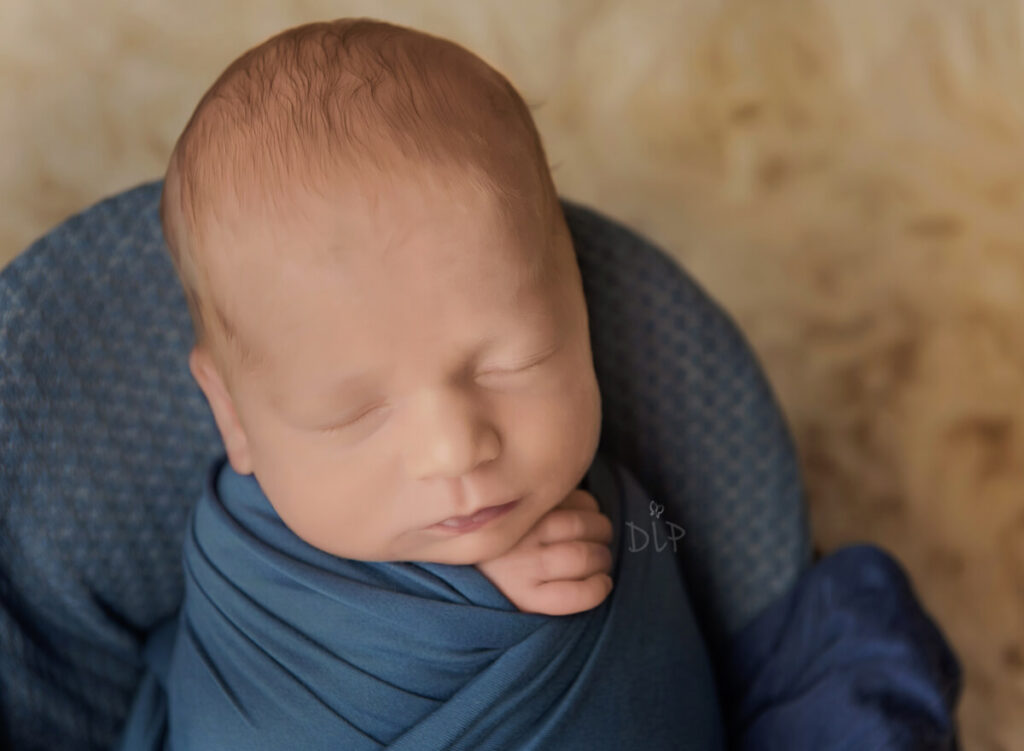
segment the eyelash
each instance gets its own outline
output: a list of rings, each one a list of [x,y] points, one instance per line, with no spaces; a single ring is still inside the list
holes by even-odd
[[[540,365],[540,361],[519,367],[494,369],[482,372],[478,375],[505,374],[513,374],[529,370]]]
[[[339,432],[360,422],[367,416],[376,411],[380,407],[376,406],[368,409],[356,417],[346,422],[324,428],[322,432],[331,433]]]
[[[501,369],[495,369],[490,371],[486,371],[480,374],[485,375],[492,373],[505,374],[517,373],[533,369],[542,365],[550,359],[554,353],[555,348],[553,347],[542,353],[539,357],[535,357],[531,360],[527,360],[525,365],[517,366]]]

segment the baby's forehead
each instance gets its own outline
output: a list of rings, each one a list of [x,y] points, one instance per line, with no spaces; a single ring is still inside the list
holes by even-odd
[[[278,198],[276,209],[262,205],[234,220],[242,231],[241,244],[247,246],[247,229],[265,237],[283,253],[310,254],[311,259],[343,264],[394,258],[415,262],[417,255],[447,248],[484,260],[505,260],[513,265],[534,262],[536,253],[550,252],[557,226],[557,207],[548,206],[544,196],[520,190],[514,198],[496,186],[505,179],[499,175],[482,176],[479,168],[402,165],[391,172],[339,177],[316,191],[291,190],[292,199]]]
[[[553,271],[549,256],[558,252],[544,228],[538,227],[526,235],[513,231],[503,217],[482,212],[444,213],[427,225],[419,215],[403,222],[404,205],[396,203],[380,216],[381,222],[362,221],[357,231],[347,224],[317,226],[308,220],[312,212],[299,207],[281,228],[268,231],[253,218],[240,220],[255,230],[248,235],[224,235],[235,250],[218,256],[211,286],[256,311],[270,298],[275,306],[301,305],[305,295],[328,285],[340,295],[358,300],[384,299],[390,291],[441,287],[446,279],[456,278],[461,286],[482,286],[517,294],[520,287],[531,285]],[[249,313],[238,305],[233,307],[242,315]],[[340,297],[338,308],[345,308],[345,297]],[[261,294],[246,294],[246,290],[262,290]]]

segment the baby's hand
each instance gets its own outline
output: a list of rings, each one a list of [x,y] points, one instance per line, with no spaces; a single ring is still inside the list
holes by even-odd
[[[609,574],[613,560],[608,546],[613,536],[611,521],[600,512],[596,499],[587,491],[575,488],[563,502],[543,516],[514,547],[499,557],[477,564],[478,569],[522,612],[533,612],[551,615],[565,615],[592,609],[601,603],[611,591],[613,583]]]

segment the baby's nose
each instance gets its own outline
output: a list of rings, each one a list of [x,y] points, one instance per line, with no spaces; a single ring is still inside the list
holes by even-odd
[[[478,401],[465,391],[454,387],[436,391],[422,397],[417,407],[407,440],[406,456],[410,476],[416,479],[427,479],[436,477],[456,478],[471,472],[478,466],[497,457],[500,450],[500,439],[496,428],[484,414]]]

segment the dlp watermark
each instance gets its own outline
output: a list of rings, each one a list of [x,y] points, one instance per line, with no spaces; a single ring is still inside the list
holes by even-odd
[[[676,552],[676,541],[682,538],[685,534],[685,529],[681,526],[665,520],[661,520],[661,515],[664,510],[664,505],[658,504],[652,500],[649,505],[651,534],[629,521],[625,522],[630,532],[630,543],[627,549],[631,552],[638,552],[644,550],[653,538],[655,551],[659,552],[671,543],[673,552]],[[659,545],[658,539],[659,535],[659,528],[658,521],[662,521],[665,526],[669,528],[669,532],[664,543]],[[643,543],[638,548],[636,544],[636,534],[643,535]]]

